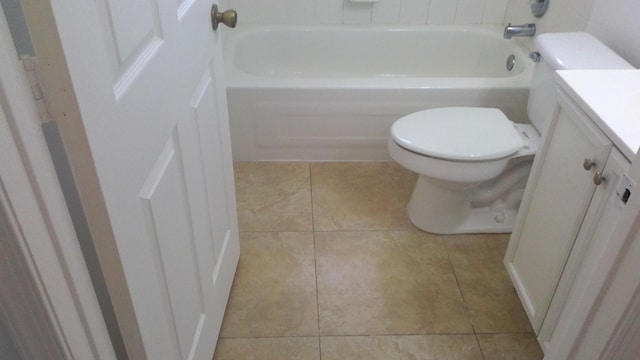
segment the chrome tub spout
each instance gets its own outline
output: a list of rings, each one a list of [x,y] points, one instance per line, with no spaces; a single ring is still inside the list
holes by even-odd
[[[510,39],[515,36],[522,36],[531,37],[535,35],[536,29],[536,25],[532,23],[528,24],[518,25],[513,25],[512,26],[510,22],[505,28],[503,37],[506,39]]]

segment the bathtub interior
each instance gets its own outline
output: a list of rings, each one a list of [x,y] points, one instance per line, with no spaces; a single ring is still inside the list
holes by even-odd
[[[293,31],[284,28],[272,28],[261,31],[252,29],[233,38],[235,44],[230,55],[230,62],[241,72],[261,77],[356,78],[378,77],[385,78],[412,78],[488,77],[492,78],[509,77],[522,72],[525,68],[521,61],[517,61],[513,70],[506,70],[505,62],[514,49],[507,40],[496,38],[496,32],[486,30],[473,32],[468,28],[462,28],[452,32],[450,28],[437,27],[430,30],[406,28],[392,29],[385,31],[379,28],[370,29],[354,28],[342,32],[339,28],[301,29]]]

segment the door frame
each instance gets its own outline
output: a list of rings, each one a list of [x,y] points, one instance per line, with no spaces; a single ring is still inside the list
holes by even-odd
[[[1,155],[9,170],[0,171],[0,203],[4,230],[13,235],[1,238],[2,259],[10,270],[2,284],[17,291],[3,291],[7,296],[0,296],[0,310],[10,335],[24,358],[80,358],[115,359],[113,349],[72,223],[40,125],[41,119],[22,63],[18,58],[3,9],[0,7],[0,109],[8,130],[2,140],[6,151]]]

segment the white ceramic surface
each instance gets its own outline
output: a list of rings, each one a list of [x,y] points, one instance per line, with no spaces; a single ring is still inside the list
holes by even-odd
[[[640,70],[572,70],[558,71],[558,81],[562,89],[568,93],[587,113],[596,124],[614,143],[629,160],[633,159],[640,146]]]
[[[537,36],[534,41],[536,47],[543,56],[544,60],[552,67],[558,70],[575,69],[631,69],[634,67],[592,35],[585,32],[571,32],[569,33],[548,33]]]
[[[391,128],[391,138],[401,146],[411,151],[424,155],[439,158],[461,161],[474,161],[491,160],[505,157],[513,154],[522,148],[524,144],[513,124],[500,110],[492,108],[460,107],[444,107],[415,112],[398,119]]]
[[[518,206],[502,207],[514,193],[521,198],[522,194],[518,192],[518,181],[500,188],[509,189],[505,197],[495,196],[486,204],[475,206],[473,200],[486,184],[481,186],[479,181],[474,188],[470,180],[465,187],[456,186],[459,181],[454,181],[452,174],[461,173],[463,168],[469,168],[475,163],[460,161],[461,149],[469,145],[468,136],[459,136],[460,130],[450,125],[446,132],[427,128],[415,118],[426,117],[425,112],[417,112],[398,120],[392,129],[392,141],[398,141],[398,148],[389,145],[391,156],[403,166],[409,165],[421,175],[408,206],[408,214],[415,226],[427,231],[445,233],[458,233],[495,230],[502,231],[506,228],[504,221],[510,211],[517,212]],[[629,64],[591,35],[584,33],[564,33],[560,34],[544,34],[536,38],[535,43],[542,55],[542,61],[537,63],[528,103],[528,112],[532,122],[540,132],[544,132],[553,115],[556,95],[555,70],[568,68],[581,69],[618,68],[622,69],[631,68]],[[575,87],[569,85],[569,90],[579,97],[595,99],[613,88],[596,86],[593,79],[587,84],[580,83],[581,76],[576,76],[576,85],[582,85],[582,96],[577,95]],[[600,117],[606,112],[608,117],[620,119],[628,112],[610,113],[620,107],[620,100],[611,96],[596,102]],[[608,84],[619,90],[614,92],[618,97],[629,97],[631,81]],[[503,173],[495,173],[495,182],[487,186],[491,187],[505,181],[505,177],[512,177],[510,173],[522,174],[528,172],[527,168],[513,172],[508,169]],[[396,124],[400,125],[401,130],[413,139],[429,138],[429,142],[409,141],[397,136]],[[459,110],[449,115],[453,123],[466,116],[464,111]],[[445,222],[437,216],[444,208],[448,209]],[[489,128],[483,135],[493,139],[497,136],[510,136],[503,134],[485,135],[492,132]],[[468,109],[468,117],[476,116],[476,109]],[[490,180],[471,174],[468,179]],[[628,126],[628,121],[615,120],[613,124],[623,123]],[[451,159],[434,163],[434,155],[439,159]],[[470,209],[478,211],[483,215],[475,214]],[[518,160],[519,152],[512,160]],[[469,132],[473,132],[475,128],[469,127]],[[427,112],[439,111],[432,108]],[[407,149],[400,151],[400,145]],[[625,105],[631,104],[626,100]]]
[[[390,160],[386,147],[390,126],[401,116],[423,109],[447,106],[470,106],[499,108],[511,120],[518,123],[527,123],[525,108],[533,66],[527,54],[513,42],[502,39],[502,28],[484,26],[464,27],[431,26],[427,27],[353,26],[245,26],[225,33],[224,50],[234,160]],[[514,73],[507,72],[505,64],[508,54],[515,54],[517,63]]]
[[[546,129],[553,116],[555,109],[553,105],[555,101],[557,84],[555,80],[555,71],[567,69],[598,69],[607,68],[614,69],[631,67],[626,61],[591,35],[583,32],[575,32],[571,33],[561,33],[543,34],[535,38],[535,45],[541,55],[541,62],[537,63],[534,70],[535,74],[531,86],[527,107],[528,119],[539,129]]]
[[[522,77],[530,79],[530,64],[526,53],[512,42],[502,39],[502,28],[487,26],[432,26],[428,27],[352,26],[245,26],[225,35],[225,63],[228,69],[228,86],[241,86],[249,81],[252,86],[259,86],[270,78],[303,80],[326,86],[342,86],[335,80],[358,79],[366,81],[370,79],[381,80],[393,86],[405,84],[407,79],[416,79],[407,86],[431,86],[431,79],[463,78],[480,80],[487,79],[502,79],[500,83],[506,86],[522,83]],[[505,62],[510,54],[516,55],[516,66],[511,72],[506,69]],[[274,84],[266,82],[267,87]]]

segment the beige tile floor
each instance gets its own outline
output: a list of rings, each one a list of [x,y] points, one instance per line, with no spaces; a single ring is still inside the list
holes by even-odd
[[[417,176],[392,163],[235,163],[235,174],[241,248],[241,257],[222,327],[214,359],[259,360],[410,359],[542,359],[542,354],[502,263],[508,239],[506,235],[471,235],[439,236],[416,230],[408,220],[404,210]]]

